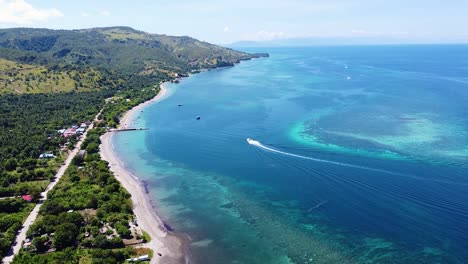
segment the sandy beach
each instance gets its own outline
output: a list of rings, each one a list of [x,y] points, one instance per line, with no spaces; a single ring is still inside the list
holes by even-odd
[[[154,251],[154,256],[150,263],[185,263],[184,248],[182,239],[167,231],[163,223],[157,214],[150,196],[146,193],[144,185],[128,171],[113,150],[112,139],[113,132],[109,132],[101,137],[102,143],[100,149],[101,158],[109,162],[110,168],[126,190],[130,193],[138,223],[151,237],[151,241],[146,246],[150,248]],[[121,120],[120,127],[126,127],[129,121],[131,121],[135,114],[148,105],[153,103],[157,103],[167,97],[168,91],[163,84],[160,91],[156,97],[137,106],[128,111]]]
[[[129,123],[133,118],[135,114],[139,112],[147,106],[151,104],[156,103],[163,100],[169,96],[169,92],[167,88],[165,87],[166,83],[164,83],[160,85],[160,90],[158,94],[153,98],[134,107],[130,110],[125,113],[122,118],[121,118],[119,127],[122,128],[126,127],[130,124]]]

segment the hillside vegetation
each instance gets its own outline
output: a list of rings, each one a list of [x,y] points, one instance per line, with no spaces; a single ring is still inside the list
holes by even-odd
[[[189,37],[177,37],[147,33],[126,27],[113,27],[76,30],[58,30],[21,28],[13,29],[0,29],[0,93],[25,93],[74,91],[86,91],[108,87],[127,87],[138,88],[149,87],[156,78],[164,78],[173,77],[177,74],[183,75],[193,70],[233,65],[241,60],[246,60],[259,55],[245,53],[199,41]]]
[[[0,93],[48,93],[59,92],[82,91],[89,91],[101,89],[118,84],[119,80],[112,80],[107,78],[103,73],[92,68],[84,69],[77,69],[69,70],[65,69],[61,71],[51,70],[43,66],[20,63],[3,59],[0,59]]]

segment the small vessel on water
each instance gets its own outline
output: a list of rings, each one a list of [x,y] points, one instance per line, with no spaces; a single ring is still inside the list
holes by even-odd
[[[199,120],[202,118],[199,116],[197,116],[196,119]]]
[[[261,147],[262,145],[259,141],[251,139],[252,138],[247,138],[247,142],[248,144],[257,146]]]

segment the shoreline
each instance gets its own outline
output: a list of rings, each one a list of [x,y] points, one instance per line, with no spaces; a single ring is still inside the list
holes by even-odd
[[[165,99],[170,95],[169,91],[166,87],[167,82],[160,85],[160,90],[156,96],[149,100],[139,104],[126,112],[124,114],[120,120],[120,123],[118,128],[126,128],[129,121],[132,121],[134,116],[140,111],[149,105],[155,103],[159,102]]]
[[[130,172],[126,168],[113,149],[112,138],[113,132],[106,132],[101,138],[100,154],[102,159],[108,161],[110,170],[114,173],[116,178],[131,195],[131,199],[133,204],[133,210],[137,220],[142,229],[150,235],[151,241],[145,245],[153,250],[154,254],[150,263],[167,263],[171,264],[182,263],[186,263],[184,240],[167,230],[164,223],[157,214],[151,198],[146,189],[144,182],[141,181]],[[155,97],[138,105],[126,112],[120,121],[119,128],[125,128],[130,120],[132,120],[136,113],[147,106],[165,99],[168,95],[168,90],[164,83],[160,85],[161,89]]]

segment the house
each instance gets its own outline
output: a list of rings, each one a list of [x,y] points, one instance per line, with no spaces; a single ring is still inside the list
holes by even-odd
[[[85,128],[86,129],[88,125],[86,124],[88,123],[84,123],[84,122],[80,124],[80,128]]]
[[[134,258],[128,259],[126,260],[130,262],[145,261],[150,260],[149,255],[144,255]]]
[[[77,129],[76,130],[75,134],[83,134],[85,132],[86,128],[83,128],[81,127]]]
[[[101,234],[105,234],[107,232],[108,228],[104,226],[105,227],[100,228],[99,231]]]
[[[30,195],[22,195],[21,197],[24,201],[29,202],[31,202],[33,199],[34,198]]]
[[[32,245],[32,242],[26,242],[23,244],[23,248],[27,249],[28,248]]]
[[[138,257],[138,261],[143,261],[150,260],[149,255],[143,255]]]
[[[64,129],[57,130],[57,133],[61,134],[65,134],[63,133],[67,130],[65,129]]]
[[[75,135],[77,130],[77,128],[68,128],[68,130],[67,128],[63,134],[64,137],[70,137]]]
[[[39,159],[46,159],[55,158],[55,155],[50,153],[42,153],[44,154],[40,154]]]

